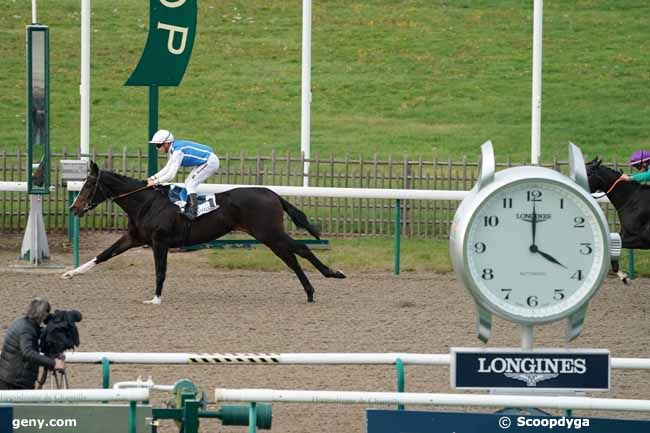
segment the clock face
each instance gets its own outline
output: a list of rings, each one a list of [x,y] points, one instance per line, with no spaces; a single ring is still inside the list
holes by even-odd
[[[476,294],[499,315],[530,322],[540,323],[558,318],[590,297],[599,285],[608,252],[599,217],[584,197],[564,184],[546,179],[524,179],[502,186],[481,202],[469,222],[463,248],[468,272]]]

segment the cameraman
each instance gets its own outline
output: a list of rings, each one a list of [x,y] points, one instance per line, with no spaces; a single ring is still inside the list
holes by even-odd
[[[50,370],[63,370],[65,366],[63,360],[42,355],[39,351],[39,341],[41,326],[50,313],[50,305],[46,297],[37,297],[32,300],[25,315],[14,320],[7,329],[0,357],[0,390],[25,389],[34,389],[40,365]]]

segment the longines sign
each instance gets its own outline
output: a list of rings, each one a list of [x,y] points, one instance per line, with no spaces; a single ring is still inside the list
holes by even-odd
[[[451,384],[454,389],[502,389],[555,390],[602,391],[610,390],[610,356],[608,350],[592,349],[561,350],[549,349],[540,349],[529,351],[510,349],[484,349],[452,348]]]

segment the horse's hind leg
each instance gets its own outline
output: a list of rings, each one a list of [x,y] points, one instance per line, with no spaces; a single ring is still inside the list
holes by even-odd
[[[307,295],[307,302],[314,302],[314,289],[301,267],[291,248],[290,244],[284,240],[274,242],[268,241],[264,243],[281,259],[294,271],[301,283]]]
[[[334,271],[332,269],[321,262],[306,245],[301,244],[297,242],[288,235],[284,235],[287,237],[293,251],[300,256],[306,259],[324,276],[328,278],[346,278],[345,274],[340,270]]]

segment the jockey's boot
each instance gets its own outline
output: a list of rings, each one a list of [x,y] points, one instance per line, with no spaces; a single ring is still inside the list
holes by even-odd
[[[197,193],[193,193],[188,195],[188,200],[185,207],[183,214],[185,217],[191,221],[195,220],[197,216],[198,204]]]

